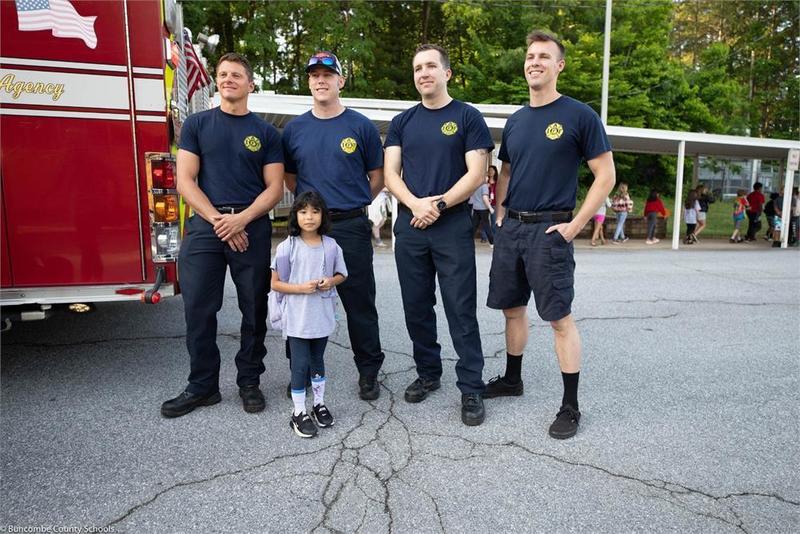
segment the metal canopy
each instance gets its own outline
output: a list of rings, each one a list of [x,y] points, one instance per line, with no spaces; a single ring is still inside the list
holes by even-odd
[[[760,138],[615,126],[606,126],[607,131],[614,151],[677,155],[680,141],[685,141],[685,154],[743,158],[747,159],[780,160],[785,159],[789,149],[800,149],[799,141]],[[293,118],[311,109],[313,99],[309,96],[290,95],[253,94],[249,98],[249,108],[277,127],[282,128]],[[386,134],[393,116],[419,103],[410,101],[352,98],[341,98],[344,105],[363,114],[375,123],[382,135]],[[496,143],[500,142],[501,135],[507,118],[522,106],[487,104],[473,104],[484,116]]]
[[[789,150],[800,150],[800,141],[761,138],[614,126],[605,126],[614,152],[626,152],[677,155],[672,249],[678,250],[680,241],[680,227],[682,211],[684,159],[688,155],[698,155],[767,160],[789,160]],[[253,94],[249,97],[248,108],[278,128],[282,128],[293,118],[310,110],[312,106],[312,96],[261,94]],[[404,110],[416,105],[418,101],[408,101],[350,98],[341,98],[344,105],[363,114],[375,124],[382,135],[386,135],[392,118]],[[509,116],[521,108],[521,106],[486,104],[473,104],[483,115],[496,144],[500,142],[503,129]],[[784,184],[784,211],[789,209],[790,195],[794,177],[791,168],[788,164]],[[784,249],[787,245],[788,225],[784,225],[781,235],[781,244]],[[214,98],[218,103],[218,95]]]

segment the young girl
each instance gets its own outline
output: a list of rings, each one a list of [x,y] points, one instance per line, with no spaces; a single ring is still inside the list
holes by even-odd
[[[629,212],[633,211],[633,202],[628,192],[628,184],[625,182],[620,182],[617,192],[612,201],[612,208],[616,215],[616,226],[613,238],[612,243],[617,244],[628,241],[628,237],[625,235],[624,226]]]
[[[646,244],[651,245],[659,242],[660,240],[655,237],[657,218],[659,214],[665,218],[667,215],[667,211],[662,202],[657,191],[652,189],[648,197],[644,210],[644,215],[647,219],[648,226]]]
[[[296,198],[289,214],[288,229],[289,237],[278,245],[272,264],[271,289],[276,293],[270,304],[270,320],[274,326],[279,326],[290,347],[291,359],[291,395],[294,405],[290,426],[298,436],[308,438],[316,435],[318,427],[333,426],[334,419],[324,403],[325,375],[323,356],[328,337],[335,329],[336,286],[346,279],[347,273],[342,251],[333,239],[325,235],[331,226],[325,202],[316,191],[306,191]],[[306,380],[310,375],[313,394],[312,421],[306,411]]]
[[[749,204],[745,196],[747,192],[740,188],[737,192],[737,197],[734,202],[733,218],[734,230],[732,235],[729,240],[732,243],[740,243],[744,241],[742,237],[740,237],[740,226],[745,217],[745,213],[749,207]]]
[[[693,244],[698,242],[694,232],[698,222],[698,214],[701,208],[696,190],[689,190],[684,206],[684,217],[686,225],[686,236],[684,242],[686,244]]]
[[[599,238],[602,245],[606,244],[603,227],[605,218],[606,210],[607,207],[611,207],[611,202],[607,196],[605,200],[601,205],[593,217],[594,223],[594,228],[591,240],[591,246],[597,246],[597,239]]]

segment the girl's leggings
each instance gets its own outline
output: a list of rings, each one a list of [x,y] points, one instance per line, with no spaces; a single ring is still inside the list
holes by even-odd
[[[624,225],[628,214],[627,210],[622,212],[617,212],[616,227],[613,239],[617,241],[626,237],[624,230]]]
[[[306,386],[309,376],[313,378],[317,376],[324,377],[325,373],[323,356],[327,342],[327,337],[312,339],[306,339],[291,337],[287,339],[290,348],[291,360],[291,388],[294,390],[303,390]]]
[[[693,234],[696,228],[697,224],[695,223],[686,223],[686,233],[687,237]]]
[[[647,234],[647,239],[650,240],[654,239],[655,235],[657,218],[658,214],[657,212],[650,212],[647,216],[647,223],[648,227]]]

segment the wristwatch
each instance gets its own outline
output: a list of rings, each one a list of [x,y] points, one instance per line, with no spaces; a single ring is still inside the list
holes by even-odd
[[[447,203],[442,199],[440,199],[436,204],[437,209],[439,212],[443,212],[447,207]]]

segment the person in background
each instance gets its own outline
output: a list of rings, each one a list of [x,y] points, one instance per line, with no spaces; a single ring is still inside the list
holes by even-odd
[[[604,224],[607,207],[611,207],[611,201],[606,197],[605,201],[602,203],[593,217],[594,227],[593,234],[591,240],[591,245],[596,247],[597,243],[598,238],[603,246],[606,244],[604,233]]]
[[[490,215],[491,228],[494,229],[496,219],[495,215],[496,197],[496,189],[498,174],[497,166],[490,165],[487,171],[489,194],[491,208]],[[481,230],[481,242],[485,242],[489,239],[485,231]]]
[[[686,225],[686,236],[684,242],[686,244],[694,244],[698,242],[695,234],[698,218],[698,214],[700,211],[700,204],[698,200],[697,190],[689,190],[684,206],[684,217]]]
[[[493,246],[494,242],[493,234],[489,219],[490,215],[495,212],[491,205],[489,194],[488,184],[485,183],[478,187],[469,199],[469,203],[472,207],[473,236],[479,226],[486,235],[490,245]]]
[[[783,196],[778,193],[774,193],[776,195],[773,208],[775,212],[775,216],[773,217],[772,240],[772,246],[777,249],[781,244],[781,233],[783,226],[787,221],[784,220],[783,213]]]
[[[746,237],[746,241],[755,241],[757,232],[761,227],[760,217],[765,203],[765,198],[762,192],[763,186],[761,182],[755,182],[753,186],[753,191],[746,197],[749,207],[747,212],[748,220],[748,227]]]
[[[386,243],[381,239],[381,229],[389,217],[390,212],[391,200],[387,189],[383,188],[368,207],[368,217],[372,225],[372,236],[376,247],[387,247]]]
[[[768,228],[764,236],[764,240],[771,241],[774,230],[776,213],[775,208],[775,202],[779,195],[775,192],[770,194],[770,200],[765,203],[764,208],[764,213],[766,217]]]
[[[697,226],[694,231],[695,241],[698,242],[697,237],[707,226],[707,214],[709,209],[709,205],[714,202],[714,198],[710,193],[707,186],[700,184],[696,189],[700,209],[697,213]]]
[[[650,193],[646,202],[643,213],[647,220],[647,233],[646,244],[651,245],[659,242],[660,240],[655,237],[657,219],[660,214],[663,217],[667,217],[668,213],[663,203],[660,198],[659,194],[656,189],[651,189]]]
[[[628,184],[624,181],[619,183],[617,192],[612,201],[612,209],[616,214],[616,226],[614,235],[612,241],[613,244],[619,244],[628,241],[628,237],[625,235],[624,226],[629,212],[633,211],[633,202],[628,191]]]
[[[732,235],[729,240],[732,243],[740,243],[745,240],[740,235],[740,226],[745,217],[745,213],[748,209],[749,205],[745,196],[747,191],[740,189],[737,192],[737,197],[734,202],[733,217],[734,230]]]

